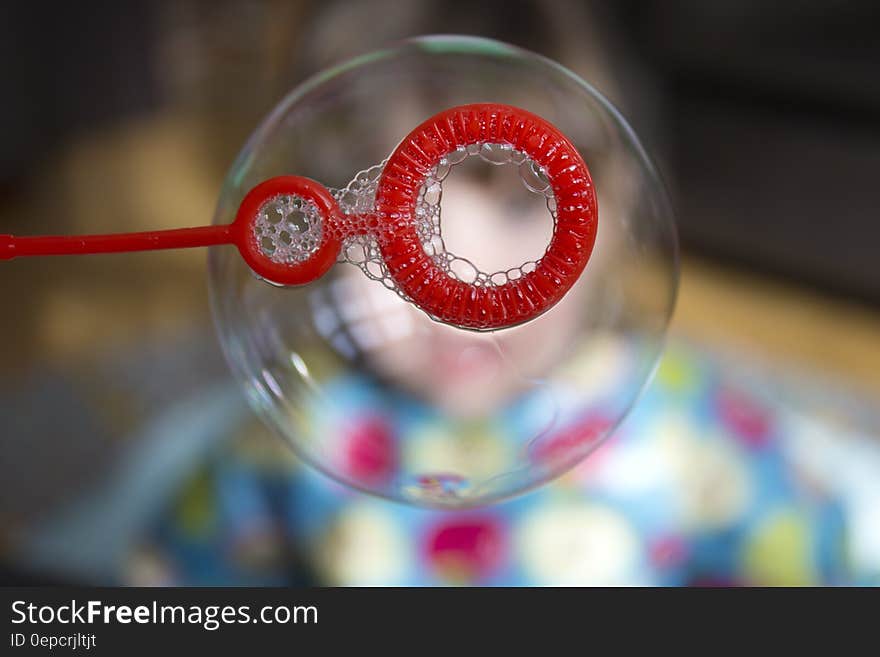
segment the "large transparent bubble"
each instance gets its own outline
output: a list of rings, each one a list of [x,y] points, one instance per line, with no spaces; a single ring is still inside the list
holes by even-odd
[[[368,242],[347,244],[340,260],[320,281],[298,288],[278,288],[256,278],[232,247],[214,247],[210,255],[210,280],[215,318],[224,351],[253,408],[304,460],[340,482],[385,497],[426,506],[459,507],[495,502],[551,480],[587,458],[626,416],[650,378],[661,351],[676,292],[678,268],[676,235],[667,195],[635,134],[612,105],[585,81],[545,58],[491,40],[428,36],[366,55],[320,74],[291,92],[263,122],[236,160],[221,192],[215,223],[230,223],[246,191],[265,179],[284,174],[307,176],[333,188],[342,207],[368,206],[382,162],[409,131],[429,116],[455,105],[482,102],[504,103],[528,110],[551,122],[571,140],[589,166],[598,195],[599,225],[595,251],[579,281],[556,306],[530,323],[482,334],[437,323],[394,292]],[[420,197],[427,252],[446,261],[447,275],[499,285],[533,266],[547,246],[553,230],[554,200],[541,174],[523,155],[493,143],[453,155],[432,173]]]

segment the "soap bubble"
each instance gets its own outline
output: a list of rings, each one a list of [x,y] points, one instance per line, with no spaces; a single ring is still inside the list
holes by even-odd
[[[301,287],[278,288],[256,278],[232,247],[213,247],[209,256],[212,303],[223,350],[252,407],[305,461],[343,484],[389,498],[424,506],[455,508],[489,503],[513,496],[557,477],[588,457],[625,418],[654,371],[675,300],[678,271],[676,234],[667,195],[636,136],[615,108],[589,84],[546,58],[491,40],[457,37],[424,37],[363,56],[315,76],[291,92],[261,124],[235,161],[221,193],[214,222],[230,224],[244,195],[261,181],[284,173],[310,177],[331,188],[342,208],[368,208],[382,162],[409,131],[431,115],[456,105],[487,102],[518,106],[548,120],[572,141],[589,167],[598,196],[599,228],[593,255],[578,282],[554,308],[522,326],[482,333],[442,325],[397,294],[370,239],[344,244],[339,261],[322,279]],[[447,274],[478,285],[502,285],[535,269],[552,234],[556,206],[543,172],[523,154],[505,145],[487,143],[451,152],[429,175],[418,204],[425,253],[444,260]],[[289,199],[280,199],[259,226],[282,258],[299,258],[314,248],[317,225]]]

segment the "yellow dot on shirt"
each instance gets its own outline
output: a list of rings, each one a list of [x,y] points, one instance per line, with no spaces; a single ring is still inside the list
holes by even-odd
[[[638,534],[626,517],[611,508],[600,504],[586,504],[581,501],[552,503],[539,506],[525,515],[518,523],[514,533],[517,552],[523,569],[533,583],[539,586],[618,586],[643,584],[639,567],[642,548]]]
[[[206,537],[213,529],[216,518],[216,507],[214,493],[214,481],[207,472],[201,472],[185,486],[182,494],[177,501],[174,512],[179,527],[191,538]]]
[[[314,552],[318,571],[329,584],[339,586],[360,586],[399,585],[403,583],[409,568],[408,541],[403,526],[398,523],[385,503],[371,500],[350,504],[330,523],[324,535],[318,542]]]
[[[747,540],[743,549],[743,559],[744,573],[749,584],[756,585],[783,586],[808,586],[817,584],[818,577],[812,553],[813,537],[809,520],[802,514],[793,509],[781,509],[772,512],[760,522],[756,530]]]
[[[684,392],[694,388],[697,382],[697,374],[690,359],[683,354],[678,352],[673,348],[664,355],[657,370],[656,379],[663,387],[676,392]]]
[[[487,422],[451,424],[438,423],[425,426],[410,435],[403,448],[404,468],[421,473],[434,473],[455,474],[473,482],[480,482],[512,466],[513,456],[509,443],[495,425]]]

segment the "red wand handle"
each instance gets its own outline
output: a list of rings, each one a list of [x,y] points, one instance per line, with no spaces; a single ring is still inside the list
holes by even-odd
[[[0,235],[0,259],[6,260],[21,256],[71,255],[112,253],[201,247],[233,243],[232,225],[223,225],[130,233],[103,235],[65,236],[30,236],[18,237],[11,235]]]

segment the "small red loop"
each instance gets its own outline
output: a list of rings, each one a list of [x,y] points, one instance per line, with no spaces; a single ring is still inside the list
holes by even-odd
[[[317,279],[327,272],[337,259],[341,247],[338,232],[340,210],[336,201],[324,186],[310,179],[298,176],[281,176],[267,180],[250,190],[241,203],[233,225],[235,243],[244,259],[254,272],[271,283],[282,285],[301,285]],[[320,212],[322,220],[322,241],[317,250],[310,258],[300,263],[275,262],[262,251],[254,226],[258,214],[263,204],[280,195],[294,195],[314,203]]]
[[[576,148],[550,123],[524,110],[500,104],[474,104],[452,108],[429,118],[406,137],[388,159],[377,186],[375,212],[382,219],[380,246],[390,276],[412,302],[438,320],[461,327],[479,330],[490,330],[519,324],[540,315],[558,302],[577,280],[589,260],[596,238],[598,216],[596,196],[588,168]],[[429,173],[444,156],[458,148],[478,143],[508,144],[527,155],[544,169],[553,190],[558,210],[551,243],[533,271],[499,286],[475,285],[452,278],[426,254],[417,231],[416,205],[419,193]]]

